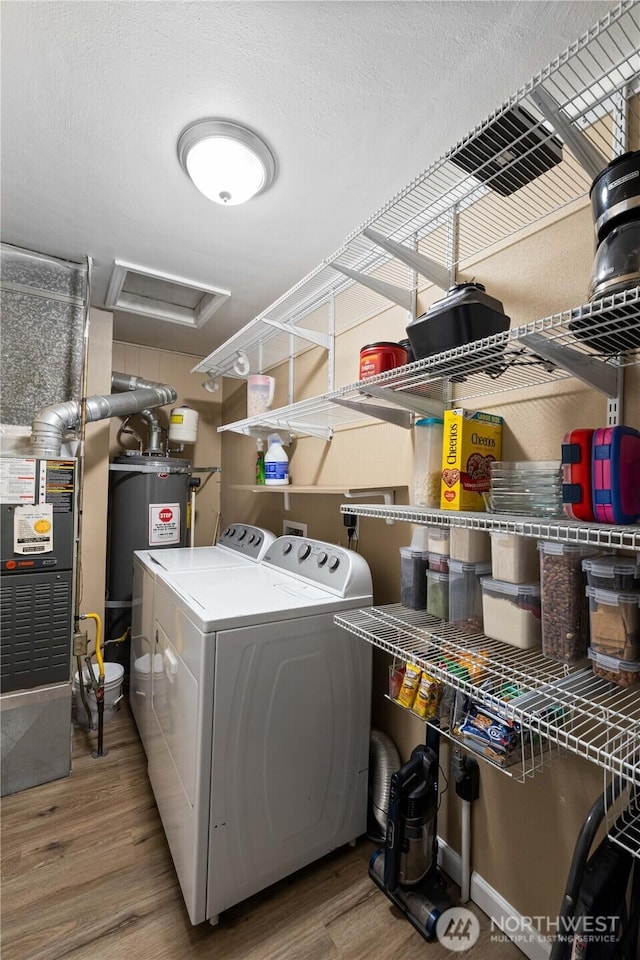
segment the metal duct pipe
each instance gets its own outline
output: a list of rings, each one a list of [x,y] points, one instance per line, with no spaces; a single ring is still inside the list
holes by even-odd
[[[112,394],[108,396],[95,395],[86,399],[86,422],[94,422],[116,416],[125,417],[147,409],[175,402],[178,393],[171,387],[163,384],[153,384],[143,381],[136,377],[128,377],[122,374],[113,374],[112,382],[134,384],[122,387],[129,392]],[[32,423],[31,444],[35,456],[46,458],[55,458],[60,456],[62,441],[66,432],[79,424],[81,415],[81,401],[73,400],[59,402],[44,408],[38,412]]]
[[[162,443],[162,429],[157,416],[151,409],[138,411],[139,416],[146,422],[148,432],[146,454],[161,455],[165,452]],[[140,377],[112,371],[111,385],[113,392],[126,392],[146,388],[154,389],[166,386],[158,382],[144,380]]]
[[[150,409],[146,409],[139,412],[139,417],[144,420],[147,426],[147,444],[144,452],[148,455],[164,455],[164,450],[162,440],[162,428],[155,412]]]

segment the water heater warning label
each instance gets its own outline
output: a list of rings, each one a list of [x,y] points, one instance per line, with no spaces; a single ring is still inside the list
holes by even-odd
[[[176,503],[169,504],[149,504],[149,546],[180,543],[180,504]]]

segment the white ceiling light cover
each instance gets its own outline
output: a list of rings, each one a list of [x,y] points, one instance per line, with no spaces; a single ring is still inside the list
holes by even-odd
[[[183,131],[178,142],[178,155],[182,167],[202,194],[214,202],[229,206],[241,204],[268,188],[273,181],[276,170],[274,157],[267,145],[251,130],[233,122],[217,120],[202,120],[192,124]]]

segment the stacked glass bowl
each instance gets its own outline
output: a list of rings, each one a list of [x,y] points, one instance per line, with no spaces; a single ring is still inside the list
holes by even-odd
[[[487,512],[520,516],[560,517],[564,516],[562,504],[562,477],[560,461],[521,461],[515,462],[497,461],[490,464],[491,482],[491,491],[484,495]]]

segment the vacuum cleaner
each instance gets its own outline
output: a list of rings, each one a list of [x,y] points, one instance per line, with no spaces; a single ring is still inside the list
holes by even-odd
[[[391,776],[385,847],[376,851],[370,859],[369,876],[427,940],[434,939],[438,917],[453,904],[446,891],[445,884],[437,865],[437,823],[439,758],[437,747],[439,735],[435,730],[430,744],[420,745],[414,749],[408,762]]]
[[[558,922],[559,933],[552,947],[550,960],[636,960],[640,955],[639,925],[640,921],[640,861],[629,851],[616,844],[607,836],[591,851],[596,834],[604,819],[606,809],[621,792],[620,783],[614,780],[605,795],[600,795],[592,807],[579,834],[573,856]],[[640,795],[637,790],[631,792],[628,809],[621,819],[636,818],[640,812]]]

